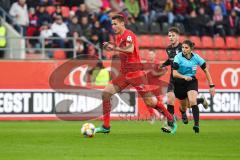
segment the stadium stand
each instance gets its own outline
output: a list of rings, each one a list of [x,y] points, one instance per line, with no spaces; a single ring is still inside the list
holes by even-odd
[[[207,49],[209,50],[205,50],[205,54],[206,58],[205,56],[206,60],[211,61],[217,60],[217,57],[215,53],[215,50],[211,50]]]
[[[53,58],[56,59],[66,59],[66,53],[62,50],[55,50],[53,54]]]
[[[56,10],[55,6],[47,6],[47,8],[46,9],[49,14],[52,15]]]
[[[240,45],[240,23],[239,2],[229,3],[225,4],[220,0],[222,6],[223,3],[227,9],[227,12],[219,12],[221,14],[224,23],[221,24],[213,23],[212,19],[216,21],[215,9],[219,10],[218,4],[208,1],[194,2],[186,1],[186,5],[181,12],[174,2],[173,7],[166,9],[167,3],[162,5],[159,0],[143,1],[138,1],[139,3],[132,1],[127,1],[122,0],[114,1],[105,0],[97,1],[98,2],[97,6],[101,6],[103,7],[88,10],[88,3],[84,4],[84,0],[71,3],[74,1],[60,0],[62,1],[55,0],[40,1],[26,1],[29,13],[29,26],[23,26],[27,27],[27,31],[31,31],[30,36],[34,36],[36,38],[40,35],[43,24],[47,21],[50,29],[57,15],[62,16],[65,24],[69,27],[71,24],[72,18],[74,15],[78,18],[78,22],[83,30],[83,34],[78,34],[77,37],[81,37],[84,47],[84,51],[80,54],[87,54],[88,46],[93,45],[99,51],[100,57],[107,59],[111,58],[110,54],[103,51],[100,44],[104,41],[108,41],[112,39],[112,34],[110,18],[114,13],[119,12],[127,17],[127,22],[139,36],[140,49],[144,49],[144,54],[141,55],[144,60],[147,52],[147,50],[152,48],[157,49],[156,54],[163,54],[165,49],[169,43],[166,35],[168,27],[175,25],[176,26],[180,27],[183,35],[180,37],[180,41],[187,39],[194,41],[197,52],[208,59],[206,60],[238,60],[238,57]],[[22,48],[26,48],[26,53],[30,54],[29,49],[32,55],[35,51],[37,53],[46,51],[48,48],[53,49],[59,47],[52,44],[42,44],[46,41],[38,40],[30,40],[26,36],[26,46],[22,46]],[[204,7],[205,11],[205,16],[211,18],[206,21],[205,31],[202,27],[196,27],[202,25],[204,19],[196,18],[196,22],[192,20],[192,10],[197,15],[203,16],[198,11]],[[70,52],[74,52],[74,40],[71,42],[66,40],[66,44],[62,50],[73,50]],[[99,43],[97,43],[90,37],[93,34],[98,36]],[[11,7],[3,4],[2,7],[8,13]],[[83,24],[82,17],[88,17],[87,25]],[[132,11],[130,6],[134,5],[139,9],[140,13],[136,10]],[[100,24],[101,30],[94,28],[96,22]],[[46,8],[46,12],[42,17],[41,7]],[[21,57],[45,57],[52,58],[47,56],[32,56],[26,55]],[[32,30],[34,21],[37,21],[36,29]],[[32,8],[34,8],[36,15],[31,15]],[[175,13],[182,12],[182,17],[181,17]],[[72,37],[73,33],[71,32],[67,37]],[[11,1],[11,5],[17,1],[17,0]],[[230,13],[235,10],[236,15]],[[11,25],[19,31],[15,25]],[[196,7],[192,8],[193,3]],[[7,17],[0,14],[3,18]],[[76,55],[72,53],[67,55]],[[164,10],[165,14],[160,11]],[[57,37],[49,37],[50,39]],[[165,57],[165,55],[161,55],[161,57]],[[13,56],[5,56],[9,58]],[[95,10],[96,12],[91,12]],[[137,13],[136,15],[132,13]]]
[[[230,51],[231,59],[234,61],[239,61],[240,59],[240,54],[239,50],[232,50]]]
[[[213,39],[215,47],[214,45],[214,47],[218,49],[225,49],[226,47],[226,45],[224,39],[221,37],[216,37]]]
[[[156,48],[160,47],[161,48],[166,48],[167,46],[166,39],[168,38],[165,36],[157,35],[153,35],[155,36],[152,36],[153,40],[152,47]]]
[[[190,36],[189,39],[193,42],[195,43],[195,48],[203,48],[202,45],[202,44],[201,40],[199,36]]]
[[[212,48],[210,49],[214,48],[214,45],[212,37],[207,36],[203,36],[202,39],[202,47],[205,48],[209,48],[207,49]]]
[[[240,45],[238,45],[237,40],[236,38],[231,36],[227,36],[226,39],[226,47],[230,49],[235,49],[239,48]]]

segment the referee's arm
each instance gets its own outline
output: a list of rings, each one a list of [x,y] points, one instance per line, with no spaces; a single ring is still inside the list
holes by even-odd
[[[206,62],[205,62],[200,66],[201,68],[204,72],[208,81],[209,85],[213,85],[213,82],[209,71],[206,65]]]
[[[205,74],[209,84],[210,90],[211,95],[213,96],[215,93],[215,85],[213,83],[212,78],[208,69],[205,62],[204,64],[203,62],[203,66],[202,64],[201,67]]]
[[[178,78],[183,79],[187,81],[191,81],[192,79],[192,77],[186,76],[181,74],[177,71],[179,67],[178,63],[174,62],[173,67],[173,76],[174,78]]]
[[[205,68],[203,71],[205,72],[207,80],[208,80],[209,85],[213,85],[213,82],[210,74],[208,68]]]
[[[214,85],[210,74],[205,61],[206,60],[202,59],[198,54],[197,56],[199,63],[199,65],[204,72],[208,81],[210,89],[210,92],[212,96],[215,94],[215,85]]]

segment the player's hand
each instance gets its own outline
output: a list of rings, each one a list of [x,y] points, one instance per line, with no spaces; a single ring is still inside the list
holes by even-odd
[[[192,79],[192,77],[185,76],[184,79],[184,80],[189,81],[193,80]]]
[[[104,42],[103,44],[103,48],[108,51],[113,51],[115,47],[115,45],[113,43],[109,42]]]
[[[209,90],[210,93],[213,97],[215,94],[215,87],[211,87]]]

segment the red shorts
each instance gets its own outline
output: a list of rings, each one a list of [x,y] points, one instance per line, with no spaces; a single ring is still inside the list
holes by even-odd
[[[158,97],[160,93],[159,90],[160,90],[158,85],[150,85],[148,82],[146,74],[144,71],[138,71],[136,72],[129,72],[126,74],[122,74],[117,77],[111,81],[112,84],[118,86],[120,90],[120,91],[129,86],[130,85],[134,87],[138,92],[141,96],[146,96],[147,93],[151,93]]]

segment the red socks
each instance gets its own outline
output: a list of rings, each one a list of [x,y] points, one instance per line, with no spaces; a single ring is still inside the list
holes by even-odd
[[[170,114],[161,101],[158,101],[156,107],[157,110],[163,113],[163,115],[167,117],[168,121],[173,121],[173,116]]]
[[[103,100],[103,117],[104,125],[103,123],[104,127],[109,128],[110,126],[110,117],[111,107],[110,100]]]

